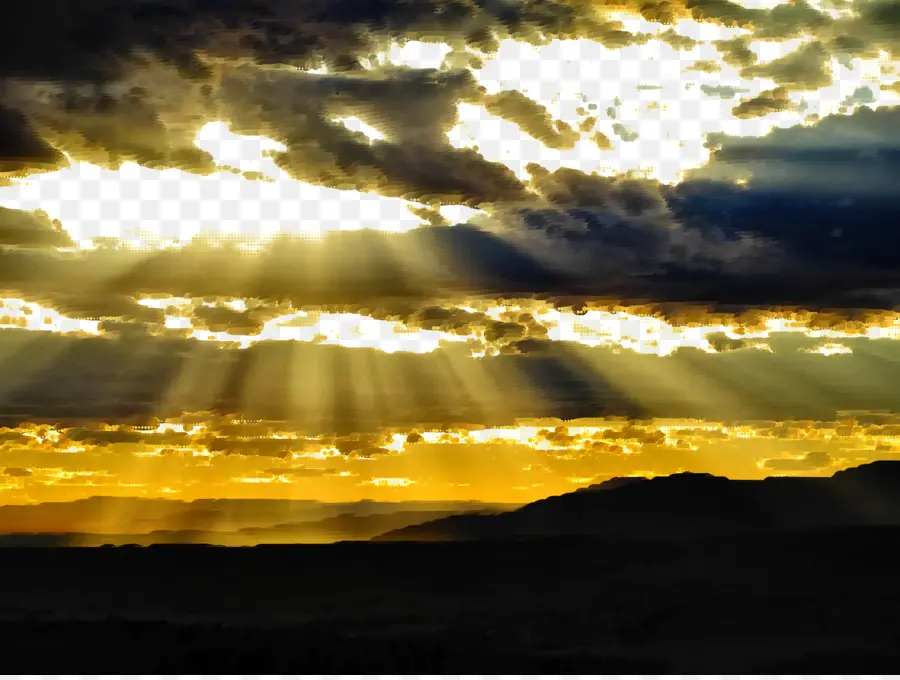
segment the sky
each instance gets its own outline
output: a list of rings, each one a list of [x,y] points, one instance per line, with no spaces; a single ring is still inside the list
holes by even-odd
[[[109,495],[175,499],[246,498],[524,503],[619,475],[657,475],[692,470],[750,479],[775,474],[821,474],[897,454],[895,379],[900,378],[900,283],[895,264],[900,113],[900,4],[883,0],[623,2],[576,0],[128,0],[35,0],[4,9],[0,50],[0,504],[29,504]]]

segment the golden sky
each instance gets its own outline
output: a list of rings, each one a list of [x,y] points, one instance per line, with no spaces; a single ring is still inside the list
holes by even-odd
[[[881,459],[900,459],[900,416],[846,413],[837,421],[762,421],[721,423],[692,419],[659,419],[632,422],[625,419],[531,419],[508,427],[440,430],[414,429],[329,437],[299,434],[276,422],[202,421],[199,416],[133,427],[121,426],[54,428],[32,424],[0,431],[0,466],[5,466],[0,498],[11,504],[69,501],[97,496],[164,498],[189,501],[206,498],[286,498],[346,502],[367,498],[379,501],[462,501],[474,499],[500,503],[523,503],[570,491],[617,476],[657,476],[692,470],[748,480],[783,474],[829,476],[838,470]]]
[[[846,410],[900,412],[892,387],[900,357],[900,293],[895,266],[900,109],[896,19],[890,3],[758,0],[641,3],[556,0],[509,5],[442,0],[378,3],[384,14],[340,0],[321,6],[268,0],[265,13],[239,2],[218,8],[186,1],[177,20],[149,0],[134,7],[107,2],[65,11],[38,47],[0,27],[0,265],[0,423],[0,505],[71,501],[101,495],[184,500],[222,498],[530,501],[619,475],[664,475],[687,469],[750,479],[772,474],[822,474],[895,454],[894,424],[876,425],[837,415]],[[53,9],[49,0],[13,10],[19,26]],[[526,427],[518,420],[557,418]],[[101,17],[110,35],[95,35]]]

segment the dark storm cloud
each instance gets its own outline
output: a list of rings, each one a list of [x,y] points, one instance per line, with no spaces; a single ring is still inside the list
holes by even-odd
[[[391,141],[433,145],[446,142],[442,135],[456,123],[456,104],[461,101],[479,101],[483,95],[483,89],[468,70],[440,71],[425,69],[408,69],[383,72],[336,75],[318,75],[299,72],[262,70],[254,67],[235,68],[223,77],[218,95],[222,111],[237,129],[262,127],[274,138],[289,141],[306,138],[305,129],[337,116],[358,116],[377,128]],[[324,130],[310,130],[319,133]]]
[[[822,151],[782,149],[762,139],[756,146],[733,139],[724,144],[707,170],[717,181],[697,177],[670,189],[648,180],[606,178],[570,170],[535,172],[533,188],[543,203],[530,207],[500,209],[480,228],[474,226],[424,227],[402,235],[367,231],[331,233],[320,243],[282,239],[261,254],[250,256],[232,249],[192,246],[180,251],[148,253],[100,252],[72,255],[33,251],[0,252],[0,287],[71,315],[89,318],[131,318],[156,332],[162,312],[137,305],[127,297],[139,294],[237,297],[292,301],[293,305],[351,304],[376,308],[386,299],[426,299],[468,293],[577,295],[664,300],[716,299],[752,304],[829,303],[838,292],[897,286],[890,269],[890,250],[881,246],[897,209],[888,195],[877,197],[878,186],[888,192],[889,178],[852,155],[838,153],[832,164],[856,183],[840,187],[843,193],[822,196],[812,174],[829,172],[815,164]],[[198,328],[236,332],[257,331],[272,312],[236,312],[220,307],[201,309],[194,322]],[[423,311],[420,327],[464,329],[474,319]],[[728,177],[749,175],[757,168],[767,170],[745,187],[736,187]],[[79,298],[66,290],[85,290]]]
[[[124,3],[113,0],[95,0],[75,6],[62,0],[38,0],[6,7],[3,27],[0,31],[0,73],[13,78],[91,82],[116,79],[147,54],[175,65],[186,77],[200,79],[209,75],[208,58],[250,59],[260,63],[285,63],[298,66],[317,66],[324,61],[333,69],[353,69],[360,59],[374,54],[386,39],[414,39],[428,37],[491,50],[494,35],[524,39],[594,35],[615,43],[632,36],[595,17],[590,8],[580,3],[546,0],[513,3],[486,3],[455,0],[410,3],[399,0],[334,0],[297,3],[290,0],[233,0],[225,3],[206,0],[146,0]],[[34,40],[20,26],[42,26],[42,40]]]
[[[483,90],[468,71],[441,72],[426,70],[401,71],[393,74],[325,77],[285,72],[266,72],[248,68],[223,79],[220,113],[231,121],[235,132],[261,133],[285,143],[287,151],[275,154],[274,160],[299,180],[341,188],[371,191],[428,203],[463,203],[475,205],[527,200],[527,193],[513,173],[506,166],[486,160],[473,150],[452,148],[444,135],[457,121],[457,102],[482,100]],[[332,120],[344,116],[357,116],[386,135],[387,140],[371,142],[364,136]]]
[[[144,324],[159,325],[161,312],[138,307],[126,297],[138,293],[287,299],[298,305],[333,303],[376,306],[386,298],[430,299],[443,293],[529,293],[603,295],[663,300],[716,299],[747,303],[830,303],[865,295],[864,290],[897,286],[890,269],[890,250],[882,247],[897,216],[891,181],[897,156],[896,109],[862,110],[852,116],[826,118],[815,127],[780,130],[758,139],[720,138],[711,164],[672,189],[647,180],[599,177],[565,169],[552,173],[534,167],[531,205],[501,209],[481,228],[466,226],[423,228],[404,235],[363,232],[331,234],[321,243],[282,240],[261,256],[244,256],[233,250],[192,247],[184,251],[155,253],[101,252],[75,256],[20,251],[1,254],[0,285],[67,312],[92,318],[133,316]],[[237,331],[256,330],[267,317],[217,308],[199,313],[198,327]],[[464,328],[472,319],[440,318],[421,317],[421,327]],[[736,187],[731,180],[749,176],[747,187]],[[87,290],[80,300],[62,291]]]
[[[360,61],[369,59],[392,40],[437,39],[461,48],[467,44],[491,51],[497,47],[495,36],[528,39],[593,35],[610,45],[625,45],[635,38],[612,23],[595,19],[590,9],[562,1],[488,5],[460,0],[414,3],[387,0],[363,3],[352,0],[296,3],[277,0],[212,3],[205,0],[118,2],[99,0],[76,7],[58,0],[40,0],[7,8],[0,34],[0,86],[20,111],[0,111],[0,157],[13,170],[55,163],[61,159],[47,143],[66,149],[76,158],[114,167],[126,159],[154,167],[174,167],[203,172],[211,169],[209,156],[192,146],[193,134],[217,107],[208,98],[220,74],[241,63],[293,65],[302,68],[327,64],[332,73],[361,74]],[[453,120],[455,102],[464,97],[455,87],[429,87],[428,78],[449,79],[459,76],[395,72],[378,84],[362,76],[339,83],[330,77],[294,88],[299,98],[310,97],[304,110],[281,110],[250,132],[270,132],[289,141],[289,151],[280,160],[301,177],[333,185],[379,187],[391,192],[478,201],[517,197],[516,181],[503,167],[492,167],[471,151],[453,151],[441,134]],[[391,143],[369,148],[354,143],[360,141],[318,117],[324,108],[342,108],[341,102],[384,124]],[[232,111],[255,105],[238,96],[224,109]],[[41,41],[18,27],[41,25]],[[570,134],[562,127],[557,143],[567,145]],[[165,77],[145,82],[150,71],[163,73]],[[32,120],[41,138],[28,131]]]
[[[718,148],[708,166],[693,173],[694,181],[679,186],[679,210],[696,219],[702,218],[740,230],[778,239],[795,264],[795,273],[808,273],[813,279],[823,267],[845,272],[843,281],[848,290],[856,287],[868,277],[872,283],[882,277],[885,283],[871,288],[891,287],[892,249],[884,247],[894,239],[892,227],[900,217],[894,178],[900,167],[900,138],[897,134],[900,108],[872,110],[864,107],[851,116],[827,116],[815,126],[776,130],[762,138],[720,138],[715,141]],[[746,188],[715,182],[705,187],[700,177],[729,182],[738,177],[749,178]]]
[[[749,9],[728,0],[689,0],[685,3],[689,9],[694,19],[701,21],[710,21],[728,26],[749,27],[753,25],[766,15],[764,11]]]
[[[23,100],[23,106],[28,107],[38,128],[47,140],[56,147],[64,149],[76,160],[89,162],[109,167],[118,167],[122,162],[133,161],[147,167],[159,169],[174,167],[197,173],[211,172],[215,166],[210,155],[194,146],[193,141],[197,130],[205,120],[198,107],[192,119],[179,132],[160,121],[160,110],[150,102],[146,88],[133,87],[119,97],[102,88],[80,91],[76,89],[62,89],[52,94],[44,104],[29,104],[28,100]]]
[[[516,196],[515,182],[499,168],[488,169],[472,152],[449,150],[441,134],[452,121],[453,96],[466,97],[453,87],[422,81],[430,76],[438,80],[456,77],[394,73],[380,83],[361,67],[392,40],[425,39],[450,43],[458,56],[466,45],[492,53],[503,38],[533,41],[587,36],[614,48],[644,40],[601,18],[595,6],[570,0],[484,3],[471,0],[436,0],[428,2],[334,0],[297,3],[286,0],[234,0],[223,4],[202,0],[144,0],[128,3],[100,0],[76,7],[61,0],[37,0],[8,7],[0,34],[0,83],[9,86],[19,112],[36,122],[45,141],[71,148],[78,158],[113,165],[130,158],[154,166],[168,165],[199,171],[209,170],[209,157],[191,146],[192,135],[204,117],[264,105],[238,94],[249,85],[243,81],[215,103],[210,96],[222,75],[239,79],[232,69],[242,64],[327,67],[350,78],[346,81],[297,77],[297,85],[288,85],[288,75],[270,77],[289,90],[283,96],[294,101],[263,117],[243,116],[245,131],[277,135],[290,141],[288,152],[279,162],[304,177],[332,184],[378,186],[390,190],[488,201]],[[835,21],[802,2],[767,10],[749,10],[723,0],[693,0],[689,2],[635,3],[631,9],[654,21],[666,23],[683,16],[732,25],[747,26],[768,37],[788,37],[802,32],[820,35],[829,47],[816,42],[781,60],[757,68],[785,86],[808,87],[826,80],[822,65],[828,50],[871,28],[883,43],[896,19],[891,3],[869,3],[853,21]],[[354,108],[385,126],[390,143],[365,148],[353,134],[341,132],[319,115],[336,108]],[[512,94],[491,104],[511,110],[510,115],[527,121],[541,138],[564,149],[572,143],[569,130],[550,125],[539,111],[525,111]],[[717,42],[727,62],[747,68],[756,61],[744,38]],[[35,139],[29,148],[12,151],[38,162],[53,161],[53,152]],[[685,50],[694,43],[669,30],[661,38]],[[35,40],[18,26],[41,25],[41,40]],[[462,179],[470,174],[487,187],[481,193]],[[254,94],[265,88],[263,75],[254,73]],[[49,93],[25,92],[37,84],[52,86]],[[416,167],[422,157],[433,157],[433,167]],[[449,176],[447,189],[433,187],[442,175]],[[147,72],[168,74],[145,83]]]
[[[0,73],[4,77],[34,80],[94,83],[120,78],[146,54],[155,55],[177,66],[186,77],[202,76],[205,72],[197,58],[197,49],[212,46],[229,27],[245,22],[262,6],[253,0],[214,4],[200,0],[183,2],[94,0],[76,5],[62,0],[37,0],[29,3],[17,3],[4,7],[4,21],[0,30]],[[37,40],[32,32],[22,30],[23,26],[40,27],[40,36]]]
[[[813,194],[827,195],[843,205],[844,215],[857,214],[847,229],[869,229],[875,216],[868,211],[876,206],[890,210],[894,199],[894,173],[900,160],[900,135],[897,130],[900,123],[900,107],[886,107],[875,110],[863,106],[852,115],[834,115],[826,117],[813,126],[799,126],[775,130],[761,138],[711,137],[710,143],[715,150],[710,162],[707,166],[691,173],[693,177],[730,180],[737,176],[752,175],[751,187],[783,190],[786,196],[801,190],[796,199]]]
[[[40,137],[26,117],[19,111],[0,105],[0,179],[5,174],[16,175],[55,169],[67,163],[64,156]]]
[[[527,167],[532,176],[532,183],[539,194],[552,204],[558,206],[608,208],[632,215],[639,215],[663,211],[666,205],[658,183],[648,180],[608,177],[593,174],[589,175],[576,170],[564,168],[552,173],[533,163]]]
[[[714,226],[703,223],[693,224],[689,216],[682,220],[676,219],[669,207],[663,186],[654,181],[625,178],[610,178],[564,169],[551,173],[536,166],[529,166],[535,189],[553,206],[545,209],[520,210],[516,214],[522,226],[509,235],[512,241],[536,245],[536,251],[553,256],[557,251],[562,253],[561,269],[576,272],[594,281],[659,273],[668,266],[722,274],[739,271],[742,267],[753,266],[759,271],[769,268],[778,254],[765,244],[744,239],[740,233],[728,237]]]

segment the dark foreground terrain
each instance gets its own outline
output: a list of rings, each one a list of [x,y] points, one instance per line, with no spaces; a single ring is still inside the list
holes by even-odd
[[[233,548],[166,546],[143,548],[0,548],[0,650],[6,671],[121,673],[436,673],[440,672],[723,673],[889,673],[900,667],[900,571],[896,555],[900,527],[871,527],[814,532],[673,541],[629,541],[601,538],[452,543],[350,543],[316,546]]]

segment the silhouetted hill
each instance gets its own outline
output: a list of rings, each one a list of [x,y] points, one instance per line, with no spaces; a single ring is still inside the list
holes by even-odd
[[[829,478],[771,477],[764,480],[732,480],[707,474],[685,473],[650,479],[621,477],[571,493],[538,501],[504,514],[466,513],[388,532],[373,540],[386,541],[496,540],[530,537],[585,536],[644,539],[677,539],[754,532],[788,531],[878,525],[900,525],[900,461],[880,461],[837,473]]]

